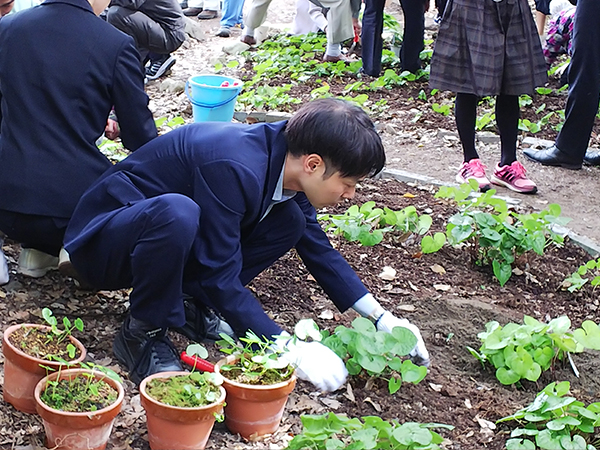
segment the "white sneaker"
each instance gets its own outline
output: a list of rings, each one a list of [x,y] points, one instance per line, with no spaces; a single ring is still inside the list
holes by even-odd
[[[23,248],[19,256],[17,272],[30,277],[37,278],[44,276],[49,270],[57,269],[59,258],[32,248]]]
[[[9,282],[9,274],[7,261],[5,256],[2,250],[2,246],[4,241],[3,238],[0,238],[0,285],[3,285]]]

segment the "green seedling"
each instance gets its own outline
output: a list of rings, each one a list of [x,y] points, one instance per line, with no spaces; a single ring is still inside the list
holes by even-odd
[[[386,207],[377,209],[375,202],[369,201],[360,206],[356,205],[351,206],[344,214],[337,215],[323,214],[318,216],[318,220],[326,222],[325,230],[344,237],[351,242],[357,241],[366,246],[374,246],[381,242],[386,233],[395,233],[402,241],[412,234],[424,235],[431,228],[432,218],[425,214],[419,216],[414,206],[409,206],[397,212]]]
[[[533,382],[537,381],[543,372],[551,368],[557,360],[564,360],[568,353],[579,353],[586,349],[600,349],[600,328],[593,321],[584,321],[581,328],[571,331],[571,322],[567,316],[558,317],[546,324],[528,316],[524,316],[523,324],[509,323],[503,327],[496,321],[488,322],[485,326],[485,330],[477,335],[482,343],[479,352],[467,346],[470,353],[481,362],[484,367],[489,363],[496,369],[496,377],[503,385],[510,385],[525,379]]]
[[[450,115],[451,111],[452,108],[450,104],[444,103],[446,104],[433,103],[431,106],[434,112],[439,113],[445,116],[446,116]]]
[[[476,122],[476,130],[480,131],[493,126],[493,122],[495,121],[495,114],[490,112],[486,112],[488,113],[485,113],[481,116],[477,117]]]
[[[551,383],[539,393],[531,404],[510,416],[500,419],[497,423],[513,421],[519,423],[519,428],[513,429],[511,433],[511,439],[506,441],[506,450],[535,450],[539,449],[566,450],[596,450],[596,446],[592,444],[597,427],[600,426],[600,403],[593,403],[587,406],[574,397],[568,396],[570,385],[567,381]]]
[[[531,251],[541,255],[550,244],[562,245],[564,238],[553,231],[552,226],[565,224],[570,220],[560,216],[561,208],[556,204],[551,204],[540,213],[520,214],[509,210],[506,201],[493,196],[497,192],[493,189],[479,195],[477,182],[473,179],[458,187],[441,187],[434,197],[439,198],[452,198],[457,202],[459,211],[449,219],[446,229],[446,236],[449,243],[454,246],[468,244],[474,251],[476,263],[480,265],[491,265],[496,278],[502,287],[509,280],[513,272],[512,266],[517,257]]]
[[[92,363],[81,362],[78,366],[89,371],[69,378],[60,379],[60,373],[63,368],[73,367],[70,363],[60,358],[52,358],[61,363],[58,372],[58,377],[55,381],[48,380],[45,388],[40,395],[40,399],[47,405],[54,409],[70,412],[93,412],[108,406],[117,400],[118,392],[104,380],[110,378],[121,383],[121,379],[116,372],[106,367]],[[41,365],[49,373],[55,369]],[[101,376],[97,377],[99,372]]]
[[[417,339],[411,331],[403,327],[395,327],[391,333],[376,330],[375,325],[368,319],[360,317],[355,319],[352,323],[352,328],[338,326],[332,335],[325,331],[319,332],[317,325],[310,319],[306,319],[299,322],[295,330],[296,337],[303,338],[310,336],[315,340],[320,341],[332,350],[343,360],[350,375],[358,376],[365,372],[368,376],[381,378],[388,381],[388,389],[391,395],[399,390],[403,381],[418,384],[427,375],[427,368],[423,366],[417,366],[408,359],[402,360],[416,345]]]
[[[223,382],[223,376],[219,373],[207,372],[200,372],[196,371],[194,366],[191,373],[186,375],[174,376],[163,378],[155,378],[146,384],[146,393],[158,401],[165,404],[177,407],[191,408],[205,406],[215,402],[220,398],[221,393],[219,387]],[[205,347],[200,344],[195,343],[189,345],[186,349],[186,353],[191,356],[197,356],[201,358],[208,358],[208,352]],[[223,415],[215,413],[215,417],[219,422],[223,420]]]
[[[219,334],[222,339],[216,343],[222,352],[229,355],[234,355],[239,358],[234,364],[221,366],[220,370],[224,377],[248,384],[274,384],[289,379],[293,374],[295,369],[282,355],[287,352],[287,347],[278,340],[274,341],[265,338],[261,338],[251,331],[247,331],[246,336],[241,338],[237,342],[229,336],[223,333]],[[289,340],[290,336],[282,339]]]
[[[51,342],[56,336],[56,342],[61,343],[71,335],[73,330],[83,331],[84,327],[83,321],[78,317],[73,323],[66,317],[64,317],[62,322],[65,329],[62,330],[58,328],[58,323],[57,319],[49,308],[42,308],[42,315],[44,319],[51,328],[51,334],[48,335],[47,343]],[[70,358],[74,358],[77,350],[73,344],[69,343],[67,346],[67,351]]]
[[[580,266],[575,272],[565,279],[563,285],[567,286],[568,292],[573,292],[580,289],[589,281],[594,288],[600,284],[600,258],[588,261],[586,264]],[[591,274],[591,278],[582,278],[589,273]]]
[[[431,429],[436,428],[444,428],[452,431],[453,427],[448,425],[431,423],[424,424],[411,422],[401,424],[395,420],[388,422],[376,416],[367,416],[360,418],[351,418],[331,413],[321,415],[307,415],[301,416],[303,427],[302,433],[295,436],[288,445],[287,450],[309,449],[314,450],[358,449],[436,450],[440,448],[438,444],[443,442],[443,437]]]

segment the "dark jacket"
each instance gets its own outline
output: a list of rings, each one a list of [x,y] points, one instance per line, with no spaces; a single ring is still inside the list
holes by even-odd
[[[132,39],[96,16],[87,0],[48,0],[41,5],[1,19],[0,35],[0,209],[29,214],[69,218],[80,196],[111,164],[95,145],[105,128],[113,104],[119,120],[122,140],[127,149],[135,150],[157,135],[152,115],[148,108],[148,98],[144,91],[143,75],[139,62],[139,56]]]
[[[257,333],[267,335],[277,334],[279,328],[269,319],[251,293],[240,281],[243,259],[241,242],[253,232],[269,206],[286,157],[287,146],[283,132],[286,122],[249,125],[225,123],[201,123],[185,126],[157,138],[109,170],[83,196],[72,218],[65,236],[65,246],[72,256],[76,256],[97,234],[111,218],[121,210],[146,199],[169,193],[177,193],[187,196],[200,206],[201,214],[200,228],[191,258],[195,258],[202,268],[200,284],[206,295],[235,329],[251,329]],[[343,257],[332,246],[316,219],[316,212],[303,193],[298,193],[291,201],[296,201],[306,216],[306,230],[295,247],[308,269],[339,309],[343,311],[353,304],[368,291]],[[79,258],[94,262],[94,255],[82,254]],[[110,242],[103,242],[101,248],[110,251]],[[103,268],[91,269],[94,273],[102,273]]]
[[[180,43],[176,47],[185,41],[185,18],[182,12],[181,6],[177,0],[111,0],[110,5],[111,7],[115,6],[141,12],[160,25],[172,41]],[[141,29],[139,33],[147,33],[151,30],[145,30]]]

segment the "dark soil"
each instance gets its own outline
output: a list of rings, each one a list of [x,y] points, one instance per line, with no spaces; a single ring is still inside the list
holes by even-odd
[[[55,360],[59,358],[66,361],[72,361],[78,359],[81,354],[80,350],[76,348],[75,357],[69,356],[68,346],[72,345],[68,339],[58,342],[58,336],[52,334],[38,328],[22,327],[13,332],[8,338],[11,344],[25,353],[36,358],[46,360]]]
[[[384,306],[399,316],[406,317],[420,327],[432,358],[429,374],[419,385],[404,384],[395,395],[388,395],[386,382],[363,378],[353,379],[338,392],[326,395],[315,392],[311,384],[300,381],[291,396],[279,431],[262,443],[246,443],[229,433],[221,423],[215,426],[208,448],[282,448],[292,435],[301,431],[300,415],[331,411],[355,416],[374,415],[402,421],[435,422],[455,425],[454,431],[442,430],[446,449],[502,449],[509,432],[507,423],[493,430],[495,420],[512,413],[532,401],[536,393],[552,380],[570,380],[573,395],[585,403],[596,401],[600,383],[596,375],[600,369],[600,359],[595,351],[573,356],[582,377],[576,378],[568,366],[560,366],[547,373],[536,383],[525,382],[521,388],[503,386],[468,353],[465,346],[480,347],[477,335],[489,320],[520,322],[525,313],[543,321],[567,313],[576,327],[585,319],[599,321],[597,292],[587,286],[582,292],[573,294],[561,289],[562,280],[590,258],[584,251],[567,240],[563,248],[550,247],[544,256],[529,255],[518,262],[523,275],[513,276],[502,289],[488,269],[474,265],[470,252],[446,247],[438,253],[421,256],[417,240],[411,239],[399,244],[391,235],[376,247],[363,247],[335,236],[332,241]],[[127,309],[127,291],[89,293],[77,290],[73,282],[53,272],[38,280],[15,275],[13,271],[10,284],[0,289],[2,328],[17,322],[40,322],[41,308],[50,307],[56,316],[82,317],[86,326],[86,334],[76,333],[89,350],[89,358],[124,374],[112,356],[112,342]],[[299,319],[313,317],[322,329],[334,330],[340,323],[349,326],[356,313],[337,311],[308,272],[293,250],[253,281],[249,287],[275,321],[290,332]],[[434,219],[433,231],[443,230],[444,221],[456,211],[450,202],[433,198],[433,187],[402,184],[390,179],[364,182],[354,199],[358,205],[370,200],[395,210],[413,204],[421,214],[427,211]],[[125,381],[126,398],[112,434],[109,449],[148,449],[143,411],[139,404],[139,394],[131,382]],[[39,418],[21,413],[4,403],[0,407],[0,448],[43,443],[43,431]],[[398,271],[394,280],[384,280],[378,276],[387,265]],[[4,247],[14,270],[18,248],[15,244]],[[183,351],[188,342],[178,334],[171,334],[178,348]],[[209,344],[212,362],[220,358],[218,352]],[[349,204],[340,205],[337,211],[345,210]]]

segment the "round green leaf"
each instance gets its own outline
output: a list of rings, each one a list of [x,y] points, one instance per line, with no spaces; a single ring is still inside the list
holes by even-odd
[[[502,367],[496,371],[496,376],[499,381],[504,385],[510,385],[515,383],[521,379],[520,375],[509,369]]]
[[[536,447],[534,443],[528,440],[520,439],[509,439],[506,443],[506,450],[536,450]]]

